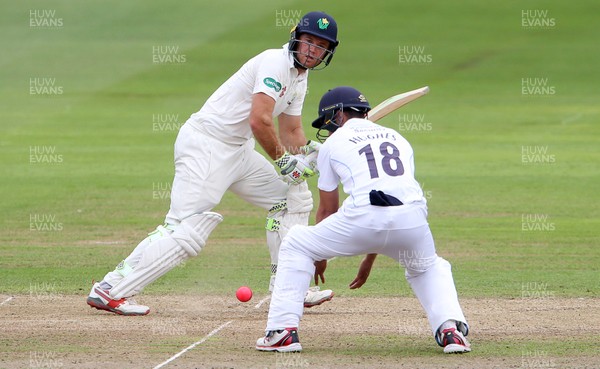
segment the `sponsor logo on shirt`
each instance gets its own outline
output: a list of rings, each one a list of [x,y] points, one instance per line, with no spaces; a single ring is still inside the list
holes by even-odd
[[[278,92],[282,89],[282,85],[274,79],[270,77],[268,77],[264,79],[263,82],[266,86],[273,89],[277,92]]]

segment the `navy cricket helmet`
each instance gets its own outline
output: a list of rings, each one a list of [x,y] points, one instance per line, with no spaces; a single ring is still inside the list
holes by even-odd
[[[355,88],[347,86],[341,86],[330,90],[323,95],[320,101],[318,111],[319,117],[312,122],[312,127],[319,129],[316,136],[320,139],[327,136],[320,133],[321,130],[326,130],[333,133],[340,125],[334,120],[338,111],[347,111],[349,110],[367,114],[371,109],[369,102],[363,94]]]
[[[334,18],[323,12],[316,11],[308,13],[302,17],[297,25],[292,28],[289,43],[289,49],[294,55],[294,59],[299,66],[303,67],[303,65],[299,63],[295,56],[297,52],[298,39],[301,34],[308,34],[319,37],[328,41],[330,45],[327,51],[327,55],[322,59],[326,67],[330,63],[336,48],[339,44],[339,40],[337,40],[337,35],[338,31],[337,24]]]

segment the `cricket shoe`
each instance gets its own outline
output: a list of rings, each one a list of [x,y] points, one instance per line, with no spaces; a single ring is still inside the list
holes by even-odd
[[[149,307],[142,305],[136,304],[134,300],[130,298],[124,298],[117,300],[111,298],[108,291],[101,288],[99,283],[95,283],[92,288],[86,302],[91,307],[101,310],[105,310],[111,312],[121,315],[147,315],[150,311]]]
[[[308,308],[319,305],[327,301],[329,301],[333,298],[334,294],[332,290],[325,290],[321,291],[319,286],[313,286],[315,287],[310,287],[306,294],[304,301],[304,308]]]
[[[438,333],[436,338],[439,345],[443,347],[444,353],[463,353],[471,351],[471,345],[462,333],[456,328],[447,328]]]
[[[265,336],[258,339],[256,345],[256,349],[260,351],[292,352],[298,352],[302,350],[302,348],[298,337],[297,328],[287,328],[282,330],[270,331]]]

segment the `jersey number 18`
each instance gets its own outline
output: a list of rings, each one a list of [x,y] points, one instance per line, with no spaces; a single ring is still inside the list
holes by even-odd
[[[390,176],[401,176],[404,172],[404,168],[399,156],[400,152],[396,146],[389,142],[384,142],[379,146],[379,151],[383,156],[381,160],[381,167],[386,174]],[[369,171],[371,178],[379,178],[379,173],[374,153],[370,143],[359,150],[359,154],[365,154],[369,168]]]

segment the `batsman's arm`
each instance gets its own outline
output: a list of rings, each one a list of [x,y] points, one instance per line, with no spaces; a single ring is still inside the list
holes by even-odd
[[[307,144],[307,140],[304,131],[303,132],[301,117],[282,113],[278,117],[279,138],[284,147],[292,154],[296,154],[300,153],[299,148]]]
[[[276,102],[269,96],[261,92],[253,95],[250,115],[249,119],[251,129],[256,140],[263,148],[269,157],[275,160],[282,156],[286,151],[279,141],[274,125],[272,117],[273,110]]]

